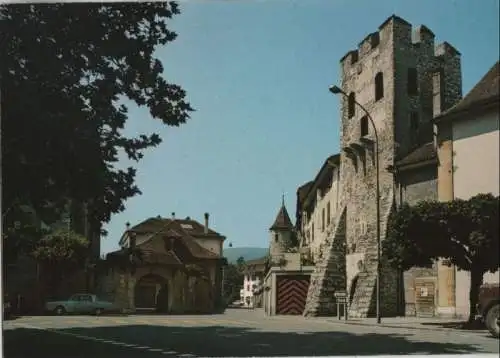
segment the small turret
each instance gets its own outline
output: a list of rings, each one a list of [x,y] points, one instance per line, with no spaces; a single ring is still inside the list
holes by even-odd
[[[294,246],[294,227],[292,223],[284,202],[284,195],[282,198],[282,204],[280,209],[273,224],[269,230],[271,235],[270,242],[270,255],[272,256],[281,255]]]

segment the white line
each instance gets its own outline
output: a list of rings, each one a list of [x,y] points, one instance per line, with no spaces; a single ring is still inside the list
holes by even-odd
[[[140,349],[146,349],[153,352],[161,352],[162,354],[173,355],[178,353],[175,351],[164,351],[161,349],[157,349],[146,346],[142,346],[133,344],[129,344],[95,337],[66,332],[56,331],[56,330],[39,327],[28,324],[15,323],[14,325],[20,327],[38,330],[45,331],[65,336],[69,336],[86,340],[93,340],[101,343],[105,343],[129,348]],[[183,354],[179,357],[196,357],[195,355],[189,354]]]

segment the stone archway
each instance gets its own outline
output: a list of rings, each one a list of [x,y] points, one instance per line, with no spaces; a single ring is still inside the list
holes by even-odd
[[[136,309],[157,310],[159,305],[162,306],[158,300],[167,300],[167,307],[168,305],[168,282],[164,277],[154,274],[146,274],[139,279],[136,284],[134,290],[134,305]],[[162,289],[161,295],[159,294]]]

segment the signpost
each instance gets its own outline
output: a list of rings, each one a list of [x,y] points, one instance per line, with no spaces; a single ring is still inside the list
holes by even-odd
[[[337,308],[337,314],[339,321],[341,318],[341,309],[340,311],[341,306],[343,306],[344,316],[344,320],[347,320],[348,313],[347,315],[348,310],[347,293],[344,291],[338,291],[334,293],[334,296],[336,300]]]

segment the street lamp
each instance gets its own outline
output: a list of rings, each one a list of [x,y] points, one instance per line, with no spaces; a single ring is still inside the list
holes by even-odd
[[[377,249],[377,260],[376,283],[376,317],[377,323],[381,323],[380,308],[380,267],[381,249],[380,226],[380,199],[379,176],[379,146],[378,135],[374,121],[370,114],[365,107],[355,100],[354,99],[354,103],[365,112],[366,115],[370,122],[373,129],[374,134],[375,138],[375,159],[376,181],[376,227]],[[349,99],[349,97],[340,87],[333,85],[329,87],[329,91],[333,94],[339,94]]]

